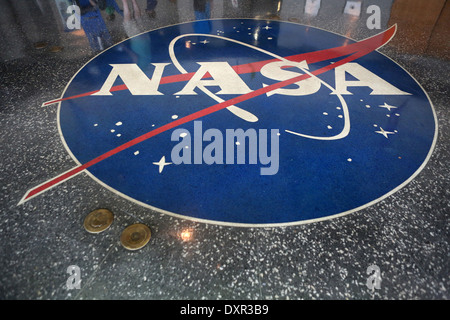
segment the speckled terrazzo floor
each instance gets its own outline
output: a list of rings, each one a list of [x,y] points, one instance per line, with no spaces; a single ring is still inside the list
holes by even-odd
[[[437,143],[431,159],[421,173],[405,187],[382,201],[361,211],[335,219],[297,226],[270,228],[243,228],[193,222],[152,211],[120,197],[98,184],[86,174],[81,174],[25,204],[17,205],[26,190],[73,166],[73,161],[62,144],[57,128],[57,109],[53,107],[43,108],[41,103],[58,97],[72,76],[94,55],[86,40],[62,32],[53,1],[12,1],[0,0],[2,23],[0,94],[1,183],[0,196],[0,299],[281,299],[449,299],[450,281],[449,272],[450,154],[449,63],[448,56],[404,52],[395,46],[387,46],[380,50],[411,73],[428,93],[436,111],[439,127]],[[363,20],[347,21],[345,15],[334,15],[336,6],[341,11],[346,1],[324,2],[321,13],[314,19],[306,19],[303,10],[305,1],[283,1],[282,12],[277,12],[277,1],[262,1],[257,6],[251,1],[239,1],[239,11],[226,1],[216,1],[211,18],[251,18],[260,16],[308,24],[360,40],[379,31],[368,31]],[[193,20],[192,1],[159,1],[152,28]],[[136,252],[125,251],[118,240],[124,227],[137,222],[144,223],[152,229],[152,237],[147,246]],[[111,228],[101,234],[88,234],[83,227],[83,220],[90,211],[101,207],[110,209],[116,216]],[[69,265],[77,265],[81,271],[81,289],[66,289]],[[367,284],[367,267],[377,265],[381,272],[381,289],[368,289]],[[392,1],[380,1],[383,28],[387,27]],[[117,20],[110,25],[116,43],[125,37]],[[37,49],[32,45],[39,41],[47,41],[47,48]],[[187,242],[179,235],[184,230],[189,230],[191,237]],[[52,45],[64,46],[62,52],[49,52]],[[46,12],[40,11],[38,3],[47,8]],[[418,39],[408,39],[413,44]]]

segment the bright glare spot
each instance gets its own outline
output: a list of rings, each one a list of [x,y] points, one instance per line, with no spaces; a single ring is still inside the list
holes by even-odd
[[[186,229],[181,231],[180,236],[181,240],[187,242],[192,240],[193,236],[193,231],[190,229]]]

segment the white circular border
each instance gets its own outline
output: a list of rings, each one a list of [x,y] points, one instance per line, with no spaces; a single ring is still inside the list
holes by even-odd
[[[142,202],[122,193],[111,187],[96,177],[86,169],[84,171],[95,181],[107,189],[120,196],[130,201],[149,209],[178,218],[198,222],[225,226],[253,228],[270,227],[282,227],[306,224],[338,218],[361,210],[371,206],[385,199],[401,189],[414,179],[423,169],[430,159],[436,145],[438,134],[438,120],[431,100],[428,94],[417,80],[405,69],[395,61],[381,52],[378,52],[379,47],[376,51],[392,61],[407,73],[419,86],[426,96],[430,104],[435,122],[435,131],[433,141],[427,156],[421,166],[406,180],[401,184],[389,192],[378,198],[370,202],[356,208],[336,214],[324,217],[312,219],[293,222],[256,224],[238,223],[220,221],[196,218],[175,213],[158,208]],[[353,41],[357,41],[343,35],[317,27],[305,25],[288,21],[273,20],[267,19],[245,18],[217,18],[212,19],[188,21],[166,26],[143,32],[117,43],[96,55],[83,65],[73,76],[65,87],[61,95],[62,98],[70,84],[79,72],[88,64],[93,60],[105,52],[119,44],[142,34],[155,31],[161,29],[184,24],[200,21],[229,20],[252,20],[288,23],[316,29],[337,35]],[[58,104],[57,117],[57,126],[60,137],[65,148],[77,165],[82,165],[73,154],[67,144],[62,133],[60,125],[60,118],[61,100]]]

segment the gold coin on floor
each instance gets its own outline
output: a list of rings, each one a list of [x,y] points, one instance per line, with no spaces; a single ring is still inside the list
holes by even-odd
[[[120,238],[121,243],[126,249],[131,250],[137,250],[145,246],[149,242],[151,235],[151,231],[146,225],[138,223],[131,225],[124,229]]]
[[[105,230],[110,227],[114,219],[114,217],[111,211],[107,209],[96,209],[88,214],[84,221],[84,227],[88,232],[93,233],[99,233]]]
[[[34,48],[37,49],[42,49],[46,47],[47,47],[48,43],[44,41],[38,41],[40,42],[35,42],[34,44]]]
[[[63,47],[61,46],[54,46],[50,47],[49,51],[53,53],[59,52],[63,50]]]

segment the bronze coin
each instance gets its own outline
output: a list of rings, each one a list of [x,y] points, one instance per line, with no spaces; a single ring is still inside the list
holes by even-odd
[[[151,231],[146,225],[138,223],[139,224],[134,224],[127,227],[122,233],[120,240],[122,244],[126,249],[131,250],[137,250],[145,246],[149,242],[151,235]]]
[[[42,49],[46,47],[47,47],[48,43],[47,45],[47,42],[41,41],[34,43],[34,48],[38,49]]]
[[[97,209],[88,214],[84,221],[84,227],[88,232],[93,233],[99,233],[109,228],[112,223],[114,219],[112,212],[107,209]]]
[[[49,51],[53,53],[59,52],[63,50],[63,47],[61,46],[54,46],[50,47]]]

